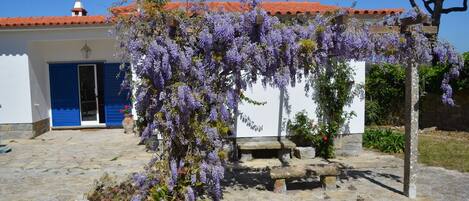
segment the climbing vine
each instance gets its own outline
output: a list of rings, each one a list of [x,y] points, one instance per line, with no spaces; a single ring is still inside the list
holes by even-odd
[[[117,17],[115,31],[120,47],[123,61],[130,63],[134,81],[129,83],[135,92],[135,107],[142,126],[142,140],[161,140],[152,148],[160,150],[143,172],[135,175],[134,180],[138,190],[132,200],[194,200],[198,198],[218,200],[222,198],[221,180],[224,176],[224,166],[227,154],[222,149],[224,140],[232,131],[232,125],[241,111],[236,111],[240,100],[260,104],[243,96],[242,92],[257,82],[283,90],[301,80],[306,80],[306,91],[312,94],[313,100],[320,105],[318,114],[325,122],[325,157],[332,156],[333,138],[351,114],[343,112],[343,107],[350,103],[353,91],[350,68],[346,63],[351,60],[375,62],[404,63],[411,59],[416,62],[425,63],[432,59],[432,46],[419,27],[410,34],[392,33],[375,35],[364,22],[352,19],[348,21],[339,20],[348,13],[344,11],[302,19],[292,19],[284,23],[279,18],[269,15],[258,6],[259,2],[242,2],[245,12],[223,12],[223,8],[209,10],[204,3],[189,3],[186,10],[165,10],[166,1],[144,0],[138,3],[137,12]],[[438,60],[453,64],[455,70],[447,79],[455,78],[459,59],[448,46],[441,44],[436,46],[448,51],[438,51]],[[388,24],[400,24],[400,18],[395,16],[386,20]],[[449,85],[444,85],[445,101],[450,103]],[[255,124],[246,116],[240,116],[256,130]]]
[[[338,134],[345,131],[344,128],[346,121],[356,115],[353,111],[347,112],[344,107],[351,104],[354,97],[362,91],[361,85],[355,84],[353,80],[354,72],[348,63],[338,62],[331,59],[330,64],[317,73],[317,78],[314,84],[314,90],[315,94],[313,99],[317,106],[316,110],[318,119],[320,119],[320,131],[321,139],[318,149],[318,154],[325,158],[334,158],[334,139]]]

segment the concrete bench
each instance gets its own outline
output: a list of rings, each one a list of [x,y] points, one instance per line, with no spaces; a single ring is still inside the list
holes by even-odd
[[[274,193],[286,193],[287,188],[286,185],[286,179],[295,179],[314,176],[319,176],[323,189],[328,190],[336,190],[336,179],[339,174],[339,171],[336,165],[332,164],[318,164],[316,165],[292,166],[280,167],[276,167],[271,169],[270,174],[271,179],[275,180],[274,187]]]
[[[248,161],[253,159],[252,154],[253,150],[278,150],[278,156],[281,161],[285,162],[290,160],[290,156],[291,152],[296,146],[294,143],[287,139],[283,139],[279,141],[278,140],[256,141],[252,141],[242,142],[238,143],[238,147],[241,153],[241,161]]]

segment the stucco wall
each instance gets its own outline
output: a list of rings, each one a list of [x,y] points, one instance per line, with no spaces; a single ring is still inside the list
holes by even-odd
[[[31,108],[31,101],[29,79],[28,55],[24,54],[8,54],[2,50],[5,47],[0,42],[0,106],[0,124],[19,123],[32,123]]]
[[[108,34],[109,27],[80,27],[78,28],[31,29],[25,30],[0,30],[0,104],[3,106],[0,109],[0,124],[25,123],[33,123],[50,117],[50,100],[48,63],[59,62],[92,62],[96,61],[105,62],[115,62],[118,60],[114,57],[115,51],[115,41],[110,38]],[[89,59],[84,59],[80,51],[85,43],[86,40],[92,51]]]
[[[251,130],[246,124],[238,120],[237,131],[237,137],[267,137],[278,136],[280,94],[279,89],[269,87],[265,88],[260,83],[254,85],[252,88],[245,92],[248,97],[257,101],[266,102],[268,104],[261,106],[256,106],[248,104],[240,104],[239,109],[258,125],[263,127],[262,131],[259,132]],[[284,108],[283,113],[283,121],[287,121],[289,119],[293,119],[295,114],[303,110],[306,110],[309,116],[317,121],[316,113],[315,110],[316,106],[310,97],[305,95],[304,87],[304,83],[298,83],[295,88],[289,86],[288,90],[291,108],[291,113],[287,114]],[[348,111],[354,111],[356,114],[345,126],[343,130],[345,134],[360,134],[364,132],[364,115],[365,103],[364,96],[355,96],[352,104],[345,109]],[[349,63],[353,68],[355,72],[354,80],[356,84],[364,84],[365,80],[365,62],[355,62],[353,61]],[[286,133],[284,128],[280,135],[285,137]]]

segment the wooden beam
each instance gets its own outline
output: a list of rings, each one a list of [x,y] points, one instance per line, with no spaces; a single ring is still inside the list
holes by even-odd
[[[370,29],[369,29],[372,33],[379,34],[393,33],[397,33],[401,32],[401,27],[397,26],[370,26]],[[422,29],[424,33],[429,34],[436,34],[438,29],[437,26],[423,26]],[[415,31],[417,27],[413,26],[407,26],[409,27],[404,27],[406,31]]]
[[[423,28],[422,28],[424,33],[431,34],[437,34],[438,32],[438,27],[436,26],[423,26]]]
[[[416,18],[410,17],[405,18],[401,19],[401,26],[407,26],[414,25],[418,24],[425,23],[429,22],[429,19],[427,15],[423,15],[419,14]]]
[[[335,24],[341,24],[339,25],[343,24],[347,24],[349,16],[348,18],[348,15],[340,15],[336,17],[335,18],[334,20]]]
[[[377,34],[396,33],[399,33],[400,31],[400,27],[398,26],[371,26],[370,29],[371,32]]]

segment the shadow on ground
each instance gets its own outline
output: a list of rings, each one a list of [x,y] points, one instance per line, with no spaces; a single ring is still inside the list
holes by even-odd
[[[225,177],[222,182],[223,187],[234,187],[240,190],[245,189],[254,188],[258,190],[264,190],[273,191],[274,181],[270,177],[270,168],[253,168],[242,166],[238,164],[233,164],[233,165],[225,169]],[[339,189],[343,189],[346,187],[341,185],[353,180],[365,179],[374,184],[390,191],[391,192],[403,195],[403,192],[382,181],[391,181],[394,183],[402,184],[402,177],[394,174],[385,173],[381,173],[377,171],[355,169],[342,163],[333,162],[338,166],[341,172],[338,178]],[[309,190],[319,188],[321,188],[321,184],[318,177],[314,176],[309,178],[295,179],[287,180],[287,184],[288,190]]]
[[[394,182],[398,183],[402,183],[402,179],[401,177],[394,174],[385,173],[381,173],[376,171],[368,170],[355,169],[352,167],[347,165],[347,164],[336,162],[341,172],[341,173],[338,178],[343,184],[343,181],[348,181],[353,179],[355,180],[362,179],[362,178],[367,180],[372,183],[377,185],[392,192],[403,195],[403,192],[389,185],[382,182],[380,181],[387,180],[391,180]]]
[[[273,191],[274,181],[270,177],[270,168],[252,168],[236,165],[234,165],[225,169],[225,177],[222,182],[223,187],[228,187],[226,186],[234,187],[238,189],[245,189],[254,188],[258,190],[264,190]],[[310,177],[312,178],[292,179],[287,180],[287,186],[288,190],[309,190],[317,188],[321,188],[321,184],[318,177]]]

